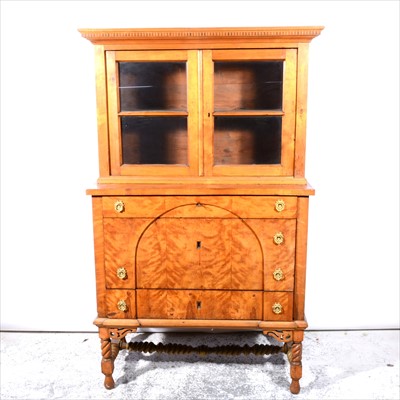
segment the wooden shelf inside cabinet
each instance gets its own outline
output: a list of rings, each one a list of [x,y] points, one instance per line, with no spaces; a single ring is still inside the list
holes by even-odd
[[[102,343],[102,369],[107,389],[113,388],[113,364],[126,334],[140,328],[189,328],[258,330],[284,343],[281,349],[287,353],[291,367],[291,392],[298,393],[300,389],[302,340],[307,324],[304,313],[308,214],[309,197],[315,193],[304,176],[305,166],[308,47],[311,40],[320,34],[322,27],[142,29],[81,29],[81,34],[95,45],[99,157],[99,174],[97,186],[86,191],[92,197],[98,317],[95,321]]]

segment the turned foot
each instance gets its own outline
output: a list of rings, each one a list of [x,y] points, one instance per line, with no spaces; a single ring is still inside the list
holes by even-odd
[[[112,359],[107,359],[103,358],[101,364],[102,373],[105,375],[104,384],[105,388],[109,390],[114,388],[115,387],[115,383],[113,378],[112,375],[114,368],[114,360]]]
[[[292,380],[290,387],[290,390],[292,394],[298,394],[300,391],[300,387],[299,380]]]

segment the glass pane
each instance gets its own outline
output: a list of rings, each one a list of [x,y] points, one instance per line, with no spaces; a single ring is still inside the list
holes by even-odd
[[[281,164],[281,133],[282,117],[279,116],[275,117],[215,117],[214,144],[214,165],[231,164]]]
[[[263,62],[253,61],[249,62],[215,62],[214,69],[214,102],[216,111],[243,110],[282,110],[282,104],[283,62],[273,61]]]
[[[122,150],[123,164],[173,164],[188,165],[187,149],[188,147],[187,132],[187,122],[186,117],[136,117],[128,116],[121,118],[122,146]]]
[[[186,82],[186,62],[119,62],[119,77],[120,111],[159,110],[178,110],[183,111],[187,109]]]

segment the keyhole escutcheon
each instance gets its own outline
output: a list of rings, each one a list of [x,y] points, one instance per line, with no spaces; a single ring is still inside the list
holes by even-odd
[[[201,241],[197,241],[196,244],[196,248],[199,249],[201,248]]]

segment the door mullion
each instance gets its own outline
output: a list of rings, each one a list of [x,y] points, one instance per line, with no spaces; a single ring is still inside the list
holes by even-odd
[[[198,122],[198,168],[199,176],[204,176],[204,118],[203,114],[204,110],[203,97],[204,93],[203,86],[203,51],[198,49],[198,98],[198,113],[199,117]]]
[[[212,56],[212,50],[203,50],[202,75],[203,101],[203,121],[204,151],[204,176],[212,176],[213,160],[213,140],[214,118],[213,114],[214,108],[214,70]]]

